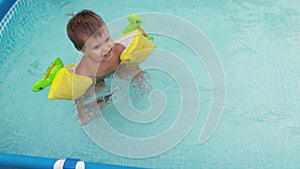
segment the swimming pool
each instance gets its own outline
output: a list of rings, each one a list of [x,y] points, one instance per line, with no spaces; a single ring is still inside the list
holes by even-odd
[[[56,1],[46,2],[20,1],[26,7],[18,9],[14,16],[2,33],[0,40],[1,62],[0,94],[1,94],[0,152],[57,158],[75,157],[87,161],[130,166],[157,168],[299,168],[298,159],[300,146],[299,109],[297,105],[300,99],[299,94],[299,50],[300,7],[298,3],[293,1],[258,1],[252,2],[222,1],[212,4],[208,2],[190,1],[166,1],[160,2],[150,1],[128,2],[119,1],[107,2],[88,1],[84,3],[80,1]],[[36,94],[31,91],[31,86],[39,77],[52,60],[59,55],[65,63],[75,63],[80,56],[66,37],[65,26],[69,18],[64,14],[79,11],[85,8],[93,10],[100,14],[107,23],[111,23],[111,33],[114,37],[118,37],[118,30],[113,24],[126,24],[125,16],[133,12],[143,14],[145,18],[144,29],[151,32],[157,27],[148,12],[157,12],[179,17],[198,28],[209,40],[218,54],[226,79],[226,99],[222,119],[213,135],[205,143],[199,144],[199,137],[211,107],[213,90],[223,89],[221,85],[212,88],[210,76],[204,61],[198,58],[197,54],[190,49],[191,45],[183,44],[181,39],[172,38],[164,34],[153,33],[154,41],[160,47],[156,56],[162,51],[164,56],[173,54],[181,58],[191,72],[197,84],[199,95],[197,117],[194,124],[183,140],[171,148],[151,157],[138,158],[126,157],[109,151],[105,147],[101,147],[90,138],[79,124],[76,115],[73,111],[73,103],[69,101],[51,101],[47,99],[47,90]],[[102,113],[109,123],[121,133],[140,138],[153,136],[163,132],[172,125],[178,114],[167,111],[157,121],[139,126],[121,121],[118,114]],[[154,84],[162,89],[166,89],[166,97],[170,98],[179,91],[176,83],[160,72],[155,72],[150,73],[150,77],[158,74],[168,80],[159,79]],[[168,108],[175,108],[181,100],[170,99],[171,104]],[[124,145],[114,145],[120,149],[126,149]],[[175,22],[162,23],[157,20],[161,24],[171,25]],[[144,147],[146,148],[157,149],[154,147]]]

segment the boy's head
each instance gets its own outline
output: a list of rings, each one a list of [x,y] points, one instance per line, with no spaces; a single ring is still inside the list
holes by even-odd
[[[97,14],[89,10],[82,10],[82,11],[78,13],[72,18],[70,20],[67,25],[67,33],[69,38],[73,43],[76,49],[80,51],[84,46],[87,40],[92,36],[97,34],[101,34],[101,29],[105,27],[105,24],[101,17]]]

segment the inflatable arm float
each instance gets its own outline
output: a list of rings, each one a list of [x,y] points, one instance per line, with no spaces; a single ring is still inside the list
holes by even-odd
[[[64,66],[60,58],[56,58],[50,65],[45,72],[43,77],[35,83],[34,83],[32,87],[32,91],[37,92],[42,90],[50,85],[53,81],[55,77],[55,76],[60,69]]]

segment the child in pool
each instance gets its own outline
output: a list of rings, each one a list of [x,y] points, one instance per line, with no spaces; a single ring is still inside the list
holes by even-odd
[[[94,12],[89,10],[83,10],[72,17],[69,21],[67,25],[67,33],[69,38],[72,42],[76,49],[84,55],[75,70],[75,73],[81,75],[91,77],[94,79],[94,82],[85,93],[84,95],[74,101],[77,109],[78,117],[82,125],[87,123],[96,116],[95,107],[102,108],[106,103],[109,99],[110,95],[104,97],[100,97],[95,100],[91,102],[87,103],[85,98],[91,96],[95,93],[95,89],[97,92],[106,85],[104,83],[104,78],[112,74],[116,68],[120,65],[120,56],[125,48],[122,44],[116,43],[112,40],[107,29],[106,25],[100,16]],[[139,69],[134,69],[134,71],[139,71]]]

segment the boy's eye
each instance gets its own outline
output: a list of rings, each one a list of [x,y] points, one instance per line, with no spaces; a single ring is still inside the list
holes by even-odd
[[[94,49],[98,49],[101,45],[98,45],[94,47]]]
[[[103,44],[108,42],[109,40],[110,42],[110,38],[107,38],[104,42],[104,43],[94,46],[93,49],[99,49]]]

